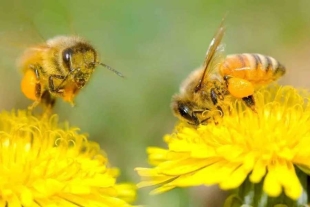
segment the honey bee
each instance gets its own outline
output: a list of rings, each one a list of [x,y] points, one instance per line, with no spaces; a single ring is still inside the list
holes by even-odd
[[[97,65],[101,65],[122,77],[124,76],[121,73],[102,63],[99,60],[97,52],[92,45],[80,37],[72,36],[57,36],[48,40],[43,44],[31,47],[25,50],[19,61],[19,65],[24,75],[21,82],[21,89],[26,97],[34,101],[34,102],[30,108],[31,109],[40,103],[44,104],[47,108],[52,108],[57,97],[61,98],[65,101],[74,104],[74,98],[83,87],[87,84],[93,73]]]
[[[194,125],[205,124],[216,120],[213,118],[217,115],[223,116],[225,112],[229,111],[229,104],[233,98],[242,99],[245,104],[255,112],[255,100],[253,95],[257,87],[268,84],[278,79],[285,74],[286,68],[275,59],[271,57],[259,54],[235,54],[224,57],[223,55],[224,47],[221,43],[225,30],[222,22],[218,30],[212,40],[207,51],[204,63],[202,67],[192,72],[180,87],[180,92],[172,97],[172,108],[174,115],[180,119]]]

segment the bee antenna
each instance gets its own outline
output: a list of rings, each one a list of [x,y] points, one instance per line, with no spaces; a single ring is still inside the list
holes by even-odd
[[[109,70],[121,77],[124,78],[125,76],[123,74],[109,66],[103,63],[97,63]]]

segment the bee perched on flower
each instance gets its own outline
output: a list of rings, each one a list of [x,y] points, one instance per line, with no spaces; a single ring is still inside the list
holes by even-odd
[[[148,148],[149,158],[150,163],[154,164],[153,168],[136,168],[142,179],[138,186],[141,187],[153,185],[160,186],[152,193],[161,193],[177,187],[204,185],[217,185],[224,190],[235,190],[233,194],[237,198],[239,205],[245,204],[256,207],[271,206],[282,204],[289,207],[303,205],[309,202],[307,195],[307,177],[310,173],[310,152],[309,148],[310,142],[310,92],[287,86],[272,85],[256,92],[254,96],[257,104],[257,114],[237,100],[233,103],[230,116],[225,116],[217,125],[213,123],[196,127],[183,123],[178,124],[172,134],[165,135],[164,139],[168,146],[168,149],[153,147]],[[228,207],[232,206],[230,196],[224,206]]]
[[[285,74],[285,68],[274,58],[257,54],[244,54],[228,56],[223,61],[219,61],[219,53],[222,49],[220,42],[225,32],[222,24],[209,46],[203,67],[193,72],[181,87],[180,93],[173,97],[172,106],[174,114],[179,118],[179,122],[171,134],[166,135],[164,139],[167,145],[167,149],[156,147],[149,147],[147,151],[149,155],[149,162],[155,167],[149,168],[135,168],[141,178],[138,187],[153,186],[158,187],[150,193],[158,194],[179,187],[204,185],[208,186],[217,185],[224,190],[230,190],[231,194],[225,202],[224,207],[246,206],[257,207],[264,207],[285,206],[290,207],[304,205],[309,202],[307,195],[310,190],[306,189],[307,177],[310,173],[310,151],[308,147],[310,143],[310,92],[297,89],[290,86],[280,86],[273,82]],[[220,115],[220,121],[216,120]]]
[[[257,54],[250,54],[249,53],[228,55],[225,59],[223,56],[224,47],[221,43],[225,30],[222,22],[218,30],[213,38],[207,51],[204,63],[202,67],[192,72],[181,85],[179,93],[173,96],[171,105],[174,115],[180,119],[194,125],[205,124],[216,121],[217,117],[221,117],[229,112],[230,103],[233,98],[241,99],[246,105],[254,111],[256,110],[256,103],[253,95],[256,88],[269,84],[277,80],[284,75],[286,71],[284,66],[280,62],[273,58],[265,55]]]

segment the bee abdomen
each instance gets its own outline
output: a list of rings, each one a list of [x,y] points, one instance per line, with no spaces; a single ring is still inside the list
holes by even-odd
[[[256,84],[263,84],[271,82],[278,79],[285,74],[285,67],[278,61],[272,57],[259,54],[251,54],[246,53],[240,54],[228,55],[224,61],[220,66],[219,71],[222,76],[230,75],[236,77],[245,79]]]

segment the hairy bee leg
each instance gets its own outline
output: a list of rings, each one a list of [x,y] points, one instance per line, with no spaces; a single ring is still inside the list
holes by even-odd
[[[32,111],[41,101],[41,90],[40,75],[39,70],[40,66],[37,66],[31,65],[30,68],[33,69],[33,70],[35,74],[36,79],[35,90],[35,95],[37,99],[37,100],[32,103],[28,108],[29,111]]]
[[[218,109],[221,115],[222,118],[224,115],[223,109],[219,106],[215,107]]]
[[[226,84],[227,87],[228,85],[228,80],[233,77],[228,75],[227,76],[226,74],[223,78]]]
[[[52,110],[55,104],[56,100],[48,90],[47,90],[43,92],[41,99],[41,104],[42,102],[44,106],[44,110],[43,117],[48,117],[52,114]]]
[[[210,92],[210,95],[212,103],[214,104],[220,113],[220,116],[223,117],[224,113],[222,109],[218,104],[217,106],[218,102],[218,99],[223,100],[223,95],[214,88],[212,88]],[[218,123],[215,118],[214,115],[212,118],[215,124],[219,124]],[[212,117],[209,117],[209,118],[202,121],[202,122],[206,122]]]
[[[196,126],[204,122],[205,121],[207,120],[205,120],[199,121],[196,114],[202,113],[206,110],[195,110],[193,111],[192,112],[192,117],[195,117],[197,121],[193,123],[191,123],[189,124],[196,125]]]
[[[221,119],[224,115],[223,109],[219,106],[216,106],[217,110],[221,113],[220,114]],[[220,123],[216,120],[215,116],[211,117],[213,118],[213,122],[216,124],[214,125],[218,125]]]
[[[37,106],[40,104],[40,101],[34,101],[29,107],[28,105],[28,110],[31,111]]]
[[[57,93],[61,93],[61,89],[57,88],[55,88],[54,83],[54,79],[64,80],[66,77],[66,76],[54,74],[53,74],[49,76],[49,88],[51,92]]]
[[[250,95],[250,96],[242,98],[242,99],[247,106],[255,112],[256,112],[255,104],[255,100],[253,96],[254,95]]]
[[[40,76],[38,68],[34,68],[34,70],[36,78],[35,93],[36,96],[39,100],[41,96],[41,87],[40,80]]]
[[[50,94],[48,90],[47,90],[45,91],[44,91],[41,97],[41,101],[46,107],[51,109],[52,108],[54,107],[56,100],[56,98],[52,97],[51,92]]]
[[[208,124],[209,120],[212,118],[214,121],[214,117],[210,116],[206,118],[202,120],[201,120],[200,124]],[[210,113],[211,110],[207,108],[201,112],[204,113],[208,111]]]
[[[202,124],[207,124],[208,123],[208,119],[209,121],[211,117],[209,117],[205,119],[200,122]]]

